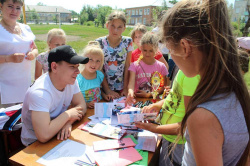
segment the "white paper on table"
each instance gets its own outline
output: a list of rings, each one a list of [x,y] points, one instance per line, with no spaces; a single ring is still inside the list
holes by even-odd
[[[99,118],[99,121],[100,119],[102,123],[106,125],[110,125],[111,123],[111,122],[110,118]]]
[[[68,139],[62,142],[52,149],[39,159],[37,161],[38,163],[49,166],[60,165],[75,165],[74,163],[78,160],[80,160],[89,164],[93,164],[88,158],[86,155],[86,151],[93,149],[93,147],[88,146],[84,144]]]

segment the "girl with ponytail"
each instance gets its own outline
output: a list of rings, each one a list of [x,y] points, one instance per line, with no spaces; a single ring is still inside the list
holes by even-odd
[[[198,74],[202,77],[194,94],[189,101],[185,117],[183,119],[180,130],[183,138],[185,135],[186,141],[182,165],[231,165],[246,165],[249,154],[250,104],[250,97],[243,79],[240,69],[235,38],[233,36],[228,14],[227,6],[225,0],[187,0],[178,2],[175,6],[168,10],[163,19],[162,26],[162,39],[166,44],[174,61],[187,77],[192,77]]]

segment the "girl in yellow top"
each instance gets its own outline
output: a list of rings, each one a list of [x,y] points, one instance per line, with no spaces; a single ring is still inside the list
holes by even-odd
[[[150,112],[155,111],[160,112],[161,108],[163,110],[160,114],[160,121],[161,125],[158,125],[150,123],[137,123],[137,127],[148,130],[152,132],[162,134],[164,139],[163,139],[160,157],[159,165],[165,165],[169,166],[174,165],[181,165],[182,161],[183,151],[185,140],[179,139],[178,144],[170,155],[169,152],[170,144],[175,142],[179,131],[180,123],[185,115],[185,109],[191,97],[194,93],[198,84],[200,79],[200,75],[190,78],[186,77],[180,69],[175,78],[172,89],[171,89],[167,98],[160,101],[149,106],[143,108],[143,112]]]

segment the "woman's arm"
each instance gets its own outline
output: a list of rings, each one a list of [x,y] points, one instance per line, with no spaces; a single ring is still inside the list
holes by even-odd
[[[13,53],[15,54],[7,55],[0,55],[0,64],[3,63],[11,63],[9,62],[14,63],[21,63],[23,60],[25,56],[25,54],[23,53]]]
[[[35,59],[38,55],[38,50],[36,45],[34,42],[32,49],[31,47],[31,51],[27,53],[27,55],[26,59],[31,60]]]

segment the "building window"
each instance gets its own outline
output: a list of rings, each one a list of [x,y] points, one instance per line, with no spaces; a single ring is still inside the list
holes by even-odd
[[[130,10],[128,10],[128,15],[130,15]]]
[[[136,15],[138,15],[138,8],[136,11]]]
[[[142,18],[139,18],[139,23],[142,23]]]
[[[132,15],[135,15],[135,10],[132,10]]]
[[[240,12],[240,8],[236,8],[236,13],[239,13]]]
[[[147,9],[144,9],[144,15],[147,15]]]
[[[134,24],[134,19],[131,19],[131,24]]]
[[[143,24],[146,25],[146,18],[143,19]]]
[[[147,15],[149,15],[150,11],[149,7],[147,10]]]
[[[142,15],[142,9],[139,9],[139,15]]]

